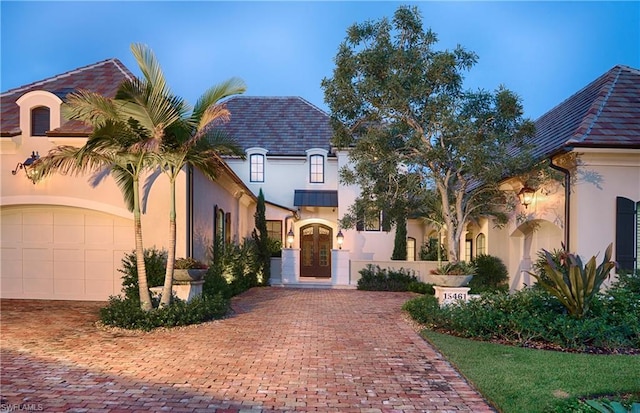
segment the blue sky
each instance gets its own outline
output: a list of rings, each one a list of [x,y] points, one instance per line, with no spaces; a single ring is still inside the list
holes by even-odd
[[[248,86],[247,96],[300,96],[327,111],[320,85],[322,78],[331,76],[334,65],[333,59],[348,27],[354,23],[391,16],[400,4],[418,5],[425,24],[439,35],[438,49],[452,48],[459,44],[479,55],[479,63],[466,74],[465,86],[492,90],[502,84],[522,96],[526,116],[536,119],[618,63],[640,69],[640,1],[604,2],[430,2],[364,2],[286,2],[227,2],[209,1],[187,2],[22,2],[0,1],[1,53],[0,87],[3,91],[109,58],[119,58],[133,73],[140,74],[129,49],[131,42],[145,43],[152,48],[163,68],[173,92],[193,103],[207,87],[233,76],[242,77]]]

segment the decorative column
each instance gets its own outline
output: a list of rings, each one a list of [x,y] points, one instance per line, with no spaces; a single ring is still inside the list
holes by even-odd
[[[332,259],[331,266],[332,264],[331,279],[332,285],[341,286],[346,286],[350,285],[350,264],[349,255],[350,251],[341,249],[332,249]]]
[[[300,256],[300,249],[286,248],[282,250],[282,265],[281,274],[282,284],[294,284],[299,282]]]

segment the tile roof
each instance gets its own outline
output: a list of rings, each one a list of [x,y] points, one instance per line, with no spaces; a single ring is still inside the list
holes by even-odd
[[[330,150],[330,143],[333,132],[330,123],[329,115],[309,102],[299,97],[264,97],[238,96],[225,101],[231,115],[230,122],[218,127],[232,135],[245,150],[252,147],[262,147],[269,151],[268,155],[294,156],[299,155],[306,155],[305,151],[311,148],[320,148]]]
[[[621,65],[617,65],[557,106],[536,120],[535,155],[542,158],[575,147],[640,148],[640,70]]]
[[[39,90],[49,91],[64,100],[67,94],[81,89],[95,92],[108,97],[115,96],[116,91],[121,82],[126,79],[131,79],[135,76],[117,59],[112,58],[79,68],[42,80],[9,90],[0,94],[0,116],[1,120],[0,131],[0,136],[12,136],[20,134],[19,123],[19,108],[16,102],[18,98],[28,92]],[[82,123],[77,121],[65,122],[60,128],[51,133],[58,135],[88,135],[92,130]]]

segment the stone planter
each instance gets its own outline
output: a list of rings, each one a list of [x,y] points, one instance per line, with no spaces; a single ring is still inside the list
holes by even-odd
[[[432,274],[431,277],[435,280],[434,284],[438,286],[449,287],[462,287],[467,286],[470,281],[473,277],[473,274],[469,275],[450,275]]]
[[[174,269],[173,280],[179,282],[187,282],[198,281],[202,279],[206,273],[208,269]]]

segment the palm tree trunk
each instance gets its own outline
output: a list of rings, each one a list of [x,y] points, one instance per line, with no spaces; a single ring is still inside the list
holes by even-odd
[[[167,261],[164,285],[160,305],[162,307],[167,306],[171,303],[174,266],[175,260],[176,232],[176,207],[175,184],[175,179],[170,179],[170,236],[168,250],[168,257]]]
[[[146,266],[144,260],[144,253],[142,233],[141,215],[139,197],[139,182],[136,176],[133,181],[134,201],[134,206],[133,211],[134,217],[135,239],[135,243],[137,263],[137,269],[139,293],[141,309],[145,311],[149,311],[153,308],[148,287],[146,272]]]

